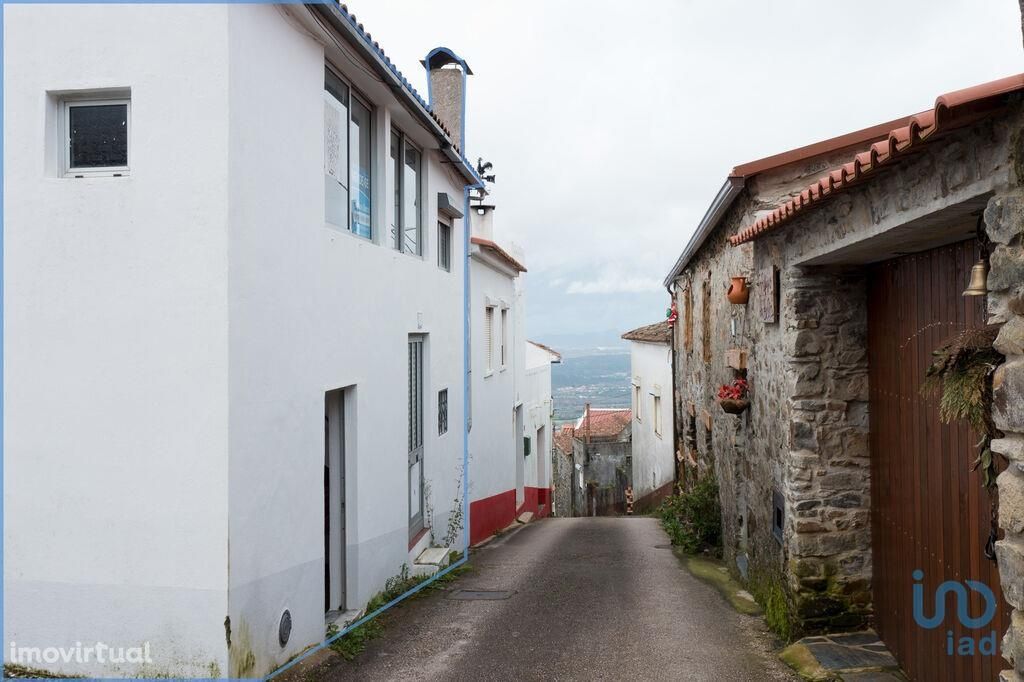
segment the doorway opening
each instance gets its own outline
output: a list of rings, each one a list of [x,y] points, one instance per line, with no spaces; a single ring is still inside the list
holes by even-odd
[[[339,389],[325,393],[324,515],[325,612],[345,611],[345,583],[346,579],[345,562],[345,473],[344,469],[345,457],[345,390]]]

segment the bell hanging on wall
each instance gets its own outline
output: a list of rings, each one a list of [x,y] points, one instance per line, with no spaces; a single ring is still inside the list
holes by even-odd
[[[982,259],[972,266],[969,284],[967,288],[963,293],[963,296],[978,296],[987,294],[987,286],[988,264],[984,259]]]

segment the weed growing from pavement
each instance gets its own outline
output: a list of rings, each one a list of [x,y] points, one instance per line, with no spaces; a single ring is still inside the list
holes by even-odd
[[[366,650],[369,643],[383,634],[387,620],[394,613],[394,609],[373,618],[348,632],[330,644],[330,648],[346,660],[351,661]],[[367,604],[364,613],[372,613],[409,590],[430,579],[429,575],[410,575],[408,564],[403,564],[399,573],[386,581],[384,590],[374,595]],[[439,577],[421,590],[409,597],[408,601],[420,597],[426,593],[437,591],[445,588],[460,576],[471,570],[469,563],[460,566]],[[462,552],[452,551],[449,556],[449,563],[455,563],[462,558]],[[326,631],[329,638],[339,633],[338,627],[333,623]]]

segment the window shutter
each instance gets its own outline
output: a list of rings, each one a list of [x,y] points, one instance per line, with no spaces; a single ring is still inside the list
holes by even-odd
[[[494,311],[493,307],[487,307],[485,317],[485,332],[486,360],[486,369],[490,371],[493,367],[493,323]]]

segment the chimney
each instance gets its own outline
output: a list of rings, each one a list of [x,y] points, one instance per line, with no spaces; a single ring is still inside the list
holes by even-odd
[[[432,111],[449,131],[461,154],[465,156],[465,93],[467,76],[473,74],[467,63],[447,48],[439,47],[431,51],[422,62],[427,71],[429,92],[429,105]]]
[[[470,213],[471,235],[491,241],[494,241],[494,214],[495,206],[483,204],[470,205]]]

